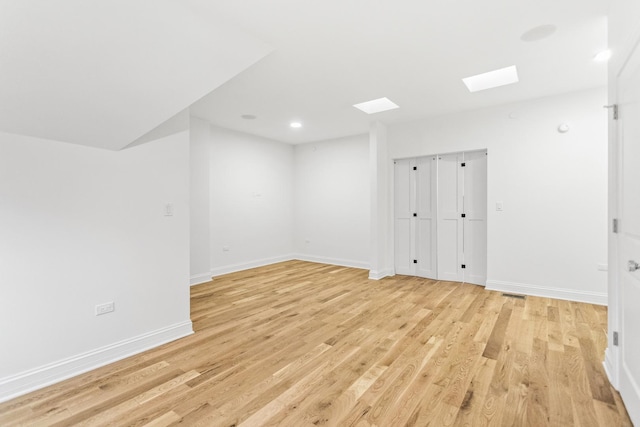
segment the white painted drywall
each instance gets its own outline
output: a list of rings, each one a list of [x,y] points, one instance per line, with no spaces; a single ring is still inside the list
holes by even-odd
[[[0,326],[0,400],[36,388],[191,332],[189,301],[189,140],[187,130],[153,142],[117,152],[0,132]],[[95,304],[115,302],[115,312],[95,316]],[[165,216],[166,203],[173,204],[173,216]]]
[[[156,0],[152,2],[120,0],[100,2],[78,0],[52,1],[33,0],[29,1],[3,1],[0,17],[0,50],[2,54],[2,72],[0,78],[0,127],[4,131],[117,150],[123,148],[251,66],[273,50],[270,46],[236,28],[226,19],[195,1]]]
[[[210,256],[210,199],[209,188],[210,166],[210,151],[211,147],[209,125],[207,121],[191,116],[190,121],[190,283],[195,284],[209,281],[211,277]]]
[[[369,278],[376,280],[394,274],[393,258],[392,186],[393,172],[392,161],[389,156],[388,138],[387,127],[378,121],[370,124],[369,141],[370,156],[369,167],[370,191],[370,209],[371,215],[370,222],[370,269]]]
[[[606,303],[606,272],[598,271],[598,264],[607,264],[607,112],[602,108],[607,99],[606,88],[600,88],[568,94],[393,126],[388,129],[389,157],[394,158],[412,157],[438,153],[488,149],[488,286],[566,298]],[[570,125],[569,133],[559,133],[557,129],[562,122]],[[498,213],[494,207],[498,201],[504,202],[504,210]]]
[[[296,258],[314,261],[369,269],[370,198],[369,171],[369,138],[366,134],[333,140],[297,145],[294,150],[294,213],[295,223],[294,234]]]
[[[209,178],[210,210],[210,267],[213,276],[291,258],[293,251],[293,146],[287,144],[212,126],[210,130],[210,165]]]

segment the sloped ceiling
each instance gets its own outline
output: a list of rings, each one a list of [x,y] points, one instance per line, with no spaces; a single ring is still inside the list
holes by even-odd
[[[158,126],[272,51],[268,45],[225,23],[211,12],[190,1],[152,0],[1,0],[0,5],[0,130],[113,150],[121,149]]]
[[[0,0],[0,130],[116,150],[146,141],[146,135],[184,110],[215,125],[295,144],[367,132],[372,120],[390,124],[606,85],[606,64],[593,62],[593,55],[607,47],[607,0],[434,0],[268,0]],[[470,94],[461,78],[516,64],[520,77],[520,83]],[[401,108],[369,116],[353,108],[353,104],[385,96],[395,101]],[[556,32],[532,41],[522,37],[527,31],[543,25],[555,26]],[[301,121],[304,127],[294,130],[287,125],[293,120]],[[254,120],[242,119],[243,114],[257,116]]]
[[[591,88],[606,86],[608,64],[593,62],[594,55],[607,47],[607,0],[290,0],[195,0],[238,27],[250,32],[274,47],[273,53],[196,103],[190,112],[219,126],[292,143],[301,143],[366,132],[372,120],[390,124]],[[470,94],[462,82],[462,78],[513,65],[517,66],[521,83]],[[399,105],[399,109],[367,116],[351,105],[385,96]],[[526,32],[543,25],[553,25],[557,30],[546,37],[522,37]],[[291,129],[288,125],[291,120],[302,121],[303,128]],[[255,120],[243,120],[241,115],[256,115]]]

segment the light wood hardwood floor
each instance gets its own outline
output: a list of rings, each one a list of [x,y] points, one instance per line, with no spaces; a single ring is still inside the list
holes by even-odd
[[[196,334],[0,405],[0,426],[22,425],[211,426],[485,426],[631,426],[623,404],[607,380],[601,362],[606,344],[607,308],[600,306],[534,297],[515,299],[473,285],[400,276],[376,281],[367,280],[367,271],[296,261],[292,261],[224,276],[192,288],[191,312]]]

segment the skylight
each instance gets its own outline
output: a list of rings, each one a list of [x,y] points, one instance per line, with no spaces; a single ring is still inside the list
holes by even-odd
[[[394,103],[384,96],[383,98],[381,98],[365,102],[353,105],[356,108],[368,114],[372,114],[389,110],[399,108],[399,106]]]
[[[469,77],[462,79],[465,85],[466,85],[470,92],[474,92],[506,85],[519,82],[516,66],[508,67]]]

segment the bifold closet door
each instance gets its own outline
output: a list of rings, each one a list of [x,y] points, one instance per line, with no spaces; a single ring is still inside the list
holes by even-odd
[[[432,156],[423,158],[400,160],[394,161],[394,197],[395,265],[396,273],[431,278],[436,278],[436,171],[436,158]]]
[[[415,161],[412,159],[394,161],[394,222],[395,244],[394,250],[395,264],[395,270],[397,274],[412,275],[416,274],[414,263],[414,239],[415,231],[413,217],[413,213],[415,209],[415,181],[413,178],[412,172]]]
[[[416,180],[416,232],[416,255],[417,263],[415,264],[417,269],[416,275],[428,278],[437,278],[437,247],[436,243],[437,229],[436,218],[437,210],[436,206],[437,194],[437,161],[435,156],[416,159],[416,168],[415,172]]]
[[[463,157],[462,153],[438,155],[437,212],[437,278],[441,280],[460,281],[464,280],[462,265],[463,261],[463,222],[461,216],[463,212],[463,169],[461,165]]]
[[[394,174],[394,194],[395,260],[396,273],[450,281],[461,281],[482,285],[486,285],[487,245],[486,219],[487,213],[487,160],[486,151],[459,153],[395,161]]]
[[[478,152],[464,153],[464,178],[464,211],[463,228],[464,241],[463,245],[464,259],[464,281],[470,283],[486,286],[487,271],[487,170],[487,156],[486,151]]]

